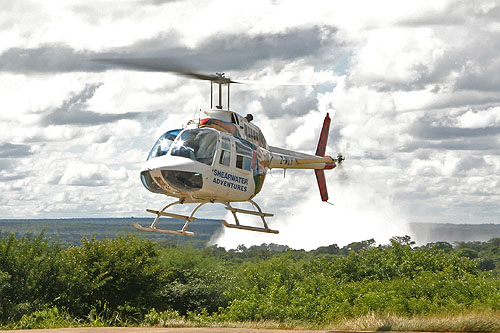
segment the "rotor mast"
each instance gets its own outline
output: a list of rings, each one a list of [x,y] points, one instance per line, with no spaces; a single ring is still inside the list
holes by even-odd
[[[230,83],[235,81],[231,81],[229,78],[225,77],[225,73],[216,73],[216,76],[211,79],[210,78],[211,88],[211,108],[213,108],[213,83],[218,84],[218,105],[216,105],[217,110],[218,109],[222,109],[223,108],[222,101],[222,87],[223,85],[227,85],[227,108],[229,111],[230,103]]]

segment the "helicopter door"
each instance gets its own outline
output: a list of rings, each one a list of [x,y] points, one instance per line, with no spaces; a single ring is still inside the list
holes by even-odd
[[[221,133],[221,137],[219,149],[217,157],[217,162],[214,166],[213,177],[214,188],[219,198],[223,197],[225,200],[232,201],[247,200],[253,192],[253,182],[250,182],[252,170],[252,149],[236,138]]]
[[[240,199],[248,199],[254,191],[254,184],[252,178],[252,169],[253,153],[252,149],[248,146],[246,142],[237,138],[233,138],[234,146],[235,149],[233,151],[235,152],[232,163],[234,173],[237,177],[237,185],[231,188],[230,193],[234,196]]]
[[[227,200],[227,196],[229,192],[229,181],[228,177],[232,176],[232,169],[231,167],[233,158],[230,157],[235,155],[232,154],[232,146],[231,137],[223,133],[220,133],[220,137],[221,139],[217,150],[216,161],[214,165],[213,172],[213,189],[217,194],[218,197]]]

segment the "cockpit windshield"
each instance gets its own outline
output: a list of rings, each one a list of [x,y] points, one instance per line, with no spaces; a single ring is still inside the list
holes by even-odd
[[[174,129],[176,130],[172,130],[165,133],[158,139],[153,147],[150,152],[147,159],[148,160],[155,157],[162,156],[168,153],[170,147],[175,139],[178,135],[180,133],[181,129]]]
[[[184,130],[171,148],[171,155],[185,157],[208,165],[212,164],[216,150],[218,139],[218,135],[216,131],[209,129],[192,129]]]

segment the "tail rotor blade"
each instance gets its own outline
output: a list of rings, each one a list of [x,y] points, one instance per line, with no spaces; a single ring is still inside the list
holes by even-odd
[[[327,189],[325,176],[324,174],[324,170],[314,170],[318,185],[322,201],[326,202],[327,200],[328,202],[328,193]]]
[[[328,113],[327,114],[325,118],[318,143],[317,148],[315,155],[320,156],[325,156],[326,147],[327,143],[330,124],[331,120]]]

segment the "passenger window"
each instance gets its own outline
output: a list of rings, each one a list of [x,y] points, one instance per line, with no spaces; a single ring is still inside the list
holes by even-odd
[[[230,164],[230,151],[224,150],[222,150],[219,162],[222,165],[229,166]]]
[[[236,149],[236,153],[248,156],[252,156],[252,149],[240,141],[235,141]]]
[[[236,166],[237,168],[249,171],[251,170],[252,159],[246,156],[238,155],[236,157]]]
[[[229,138],[225,136],[222,136],[222,145],[221,145],[223,149],[230,150],[231,150],[231,143]]]

